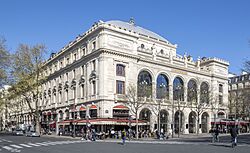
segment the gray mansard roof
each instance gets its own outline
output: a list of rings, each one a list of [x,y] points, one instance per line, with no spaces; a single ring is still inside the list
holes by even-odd
[[[144,35],[154,38],[167,42],[170,42],[161,36],[153,32],[148,30],[136,25],[130,23],[117,20],[109,20],[111,21],[107,21],[104,23],[114,25],[122,28],[126,28],[125,29],[133,31],[142,35]]]

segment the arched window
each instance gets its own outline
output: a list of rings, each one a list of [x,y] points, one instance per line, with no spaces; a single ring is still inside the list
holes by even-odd
[[[150,118],[151,114],[150,110],[146,108],[145,108],[143,109],[142,109],[139,115],[139,119],[142,120],[144,120],[150,122]]]
[[[187,100],[189,102],[197,102],[197,85],[195,81],[194,80],[190,80],[188,83]]]
[[[156,97],[158,99],[169,99],[169,92],[168,88],[169,90],[168,86],[169,88],[169,83],[168,79],[165,75],[161,74],[157,77]]]
[[[184,101],[184,85],[183,81],[180,77],[176,77],[174,80],[173,85],[173,96],[174,100],[177,100]]]
[[[200,103],[207,103],[208,105],[209,101],[209,87],[207,83],[203,82],[202,83],[200,89]]]
[[[137,87],[137,93],[138,97],[152,97],[152,78],[149,72],[145,71],[141,71],[143,72],[140,72],[138,76]]]

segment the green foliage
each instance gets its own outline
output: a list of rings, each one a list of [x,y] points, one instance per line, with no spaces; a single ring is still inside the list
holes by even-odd
[[[6,83],[8,71],[7,71],[9,67],[10,57],[9,50],[8,52],[7,47],[5,43],[6,42],[5,39],[0,37],[0,87],[1,87]]]

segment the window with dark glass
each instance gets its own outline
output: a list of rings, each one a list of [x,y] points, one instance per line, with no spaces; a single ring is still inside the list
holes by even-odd
[[[223,93],[223,85],[221,84],[219,84],[219,92],[222,93]]]
[[[117,64],[116,69],[116,75],[119,76],[125,76],[125,66],[121,64]]]
[[[68,120],[69,118],[69,111],[67,109],[65,112],[66,116],[65,119]]]
[[[125,110],[113,109],[113,117],[116,118],[128,118],[129,116],[129,110]]]
[[[117,80],[116,83],[116,90],[117,88],[116,93],[119,94],[125,94],[125,85],[124,81],[121,81]]]
[[[93,94],[91,95],[95,95],[96,93],[96,82],[94,81],[92,81],[92,90]]]
[[[92,44],[92,49],[95,50],[96,48],[96,44],[95,40]]]
[[[219,95],[219,104],[223,104],[223,96],[221,95]]]
[[[83,111],[78,112],[80,113],[80,118],[82,119],[86,117],[86,111],[85,110]]]
[[[177,100],[184,101],[184,84],[183,80],[179,77],[177,77],[174,79],[173,86],[173,96],[174,100]]]
[[[92,118],[96,118],[97,116],[97,109],[92,109],[88,112],[90,113],[90,117]]]

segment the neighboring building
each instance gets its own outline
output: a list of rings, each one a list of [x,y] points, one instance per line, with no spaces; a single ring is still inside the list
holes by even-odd
[[[106,22],[100,21],[96,23],[86,32],[78,37],[49,58],[45,64],[46,69],[43,74],[49,78],[42,86],[39,103],[39,107],[41,111],[41,124],[43,128],[48,128],[55,130],[64,129],[65,133],[72,131],[74,127],[78,131],[88,125],[93,126],[98,131],[107,131],[111,129],[120,130],[124,128],[128,128],[129,122],[134,129],[135,121],[129,117],[136,118],[126,105],[127,100],[126,95],[128,86],[132,85],[137,86],[137,96],[145,98],[141,98],[149,103],[139,110],[139,120],[140,130],[149,130],[154,131],[157,126],[157,116],[151,106],[157,104],[162,98],[160,116],[161,128],[167,133],[173,124],[177,133],[179,126],[182,133],[194,133],[198,127],[201,132],[208,132],[211,127],[211,122],[216,118],[226,118],[227,114],[228,94],[228,62],[217,58],[204,58],[194,61],[191,56],[181,56],[176,53],[177,46],[155,33],[136,25],[132,19],[130,22],[116,21],[112,20]],[[12,114],[12,120],[16,120],[17,123],[23,123],[31,124],[33,119],[28,113],[28,109],[24,106],[19,113]],[[195,108],[188,105],[193,100],[203,103],[205,108],[197,114]],[[143,94],[143,90],[147,90],[146,94]],[[179,103],[181,107],[177,107]],[[199,120],[199,124],[195,123]]]
[[[0,89],[0,131],[7,129],[11,126],[11,124],[9,118],[9,111],[8,104],[6,98],[5,98],[8,93],[8,88],[11,87],[6,85],[1,88]]]
[[[250,107],[250,74],[244,73],[240,74],[242,75],[236,76],[237,75],[229,77],[229,118],[233,120],[237,121],[237,123],[240,127],[242,132],[246,132],[249,131]]]

